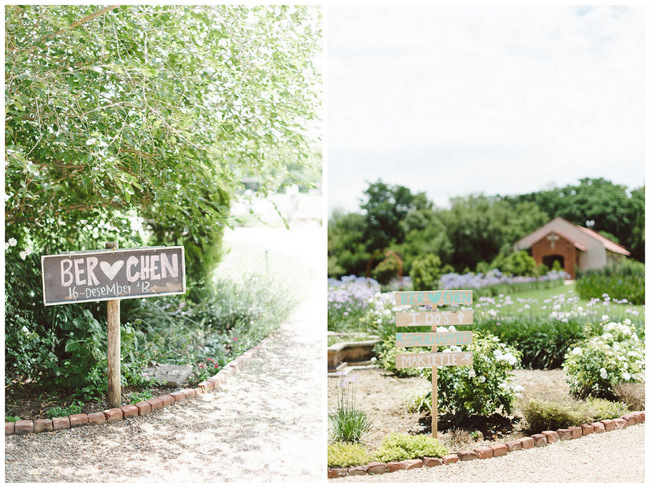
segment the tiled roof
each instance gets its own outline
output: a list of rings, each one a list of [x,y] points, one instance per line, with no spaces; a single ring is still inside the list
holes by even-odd
[[[579,226],[575,226],[583,232],[588,235],[600,241],[604,245],[606,249],[612,252],[629,256],[631,253],[621,246],[608,239],[597,232],[587,228]]]

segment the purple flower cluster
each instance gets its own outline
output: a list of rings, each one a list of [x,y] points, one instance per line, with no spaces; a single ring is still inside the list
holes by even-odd
[[[350,306],[365,308],[370,298],[380,291],[379,284],[374,280],[370,278],[357,277],[353,275],[342,277],[340,281],[332,278],[328,279],[328,307],[332,307],[338,309],[343,309]]]
[[[539,277],[510,276],[503,274],[500,270],[496,269],[485,274],[481,273],[468,273],[464,274],[450,273],[442,275],[440,279],[440,288],[445,289],[479,289],[488,286],[502,284],[510,284],[532,282],[542,282],[563,279],[569,279],[570,276],[564,271],[549,271],[546,275]]]

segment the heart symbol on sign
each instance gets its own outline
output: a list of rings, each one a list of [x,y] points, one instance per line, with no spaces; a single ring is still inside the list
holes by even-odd
[[[125,261],[120,260],[111,265],[106,262],[100,262],[100,267],[106,276],[112,281],[116,275],[123,266]]]
[[[435,293],[428,293],[428,297],[431,303],[433,304],[437,304],[440,298],[441,294],[441,292],[437,292]]]

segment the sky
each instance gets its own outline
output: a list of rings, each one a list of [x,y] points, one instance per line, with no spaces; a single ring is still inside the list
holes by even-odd
[[[357,211],[367,185],[380,179],[387,184],[407,186],[412,192],[424,192],[437,207],[448,207],[450,198],[473,194],[514,195],[579,183],[579,179],[601,177],[633,189],[645,185],[644,7],[640,6],[512,6],[472,7],[434,6],[329,6],[327,12],[327,198],[329,210]]]

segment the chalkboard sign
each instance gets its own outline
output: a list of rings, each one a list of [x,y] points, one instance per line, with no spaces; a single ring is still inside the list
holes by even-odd
[[[131,298],[136,298],[186,293],[185,274],[184,247],[158,247],[127,249],[86,251],[42,257],[44,302],[46,306],[63,304]]]

